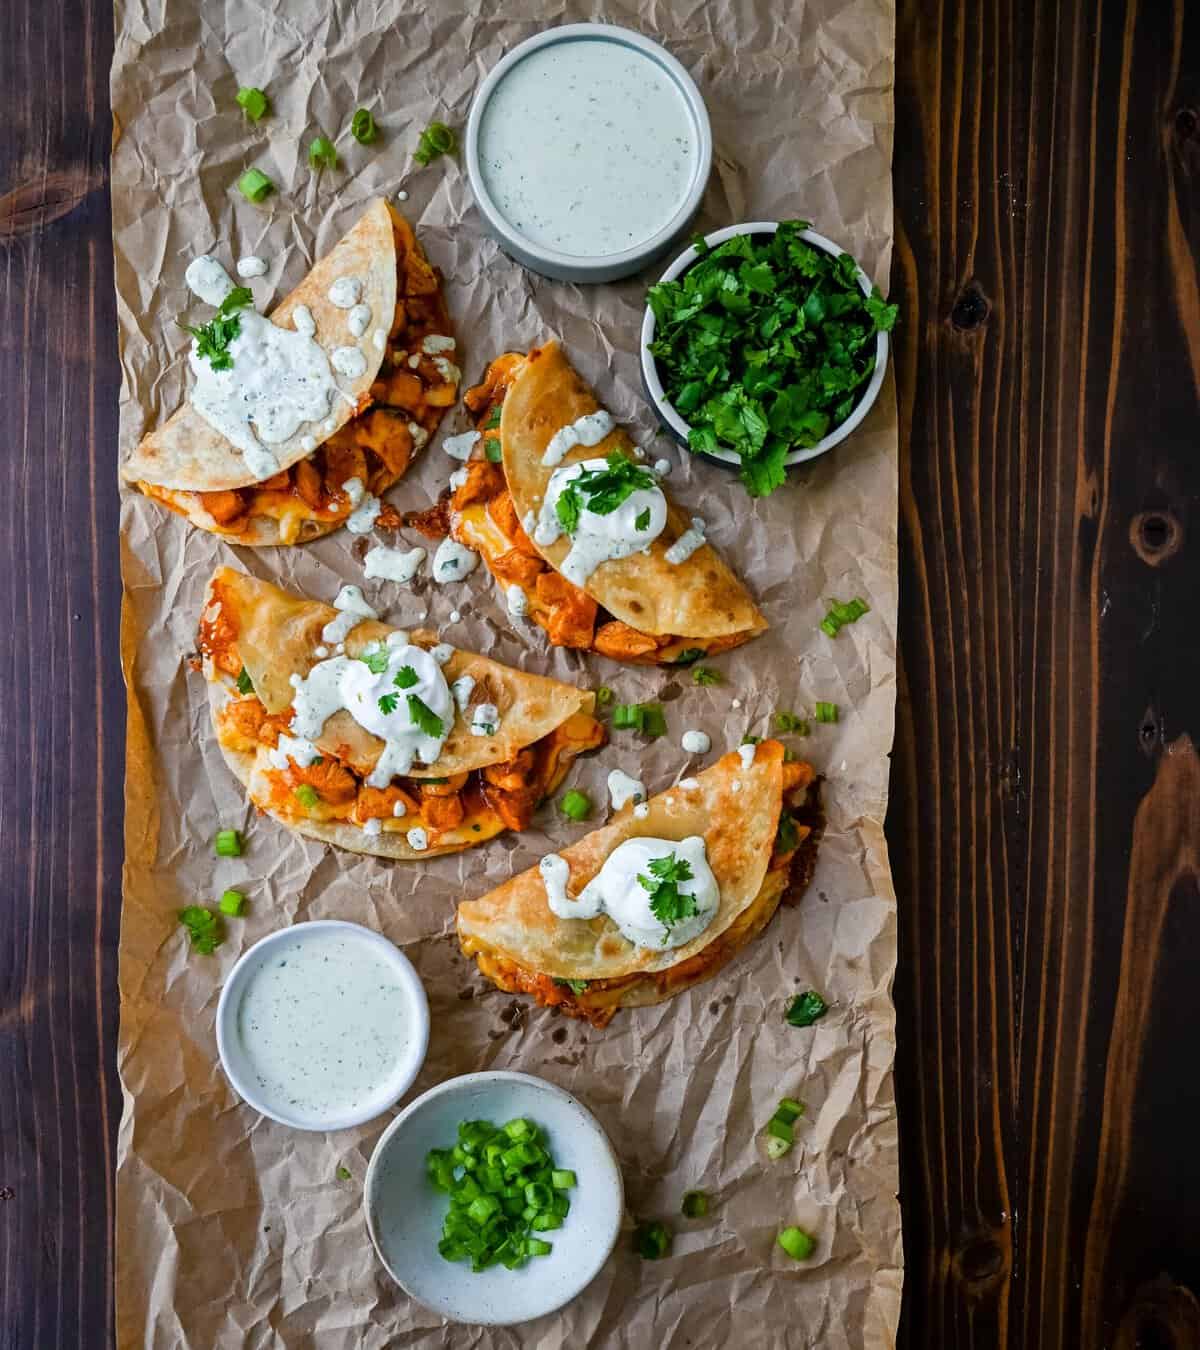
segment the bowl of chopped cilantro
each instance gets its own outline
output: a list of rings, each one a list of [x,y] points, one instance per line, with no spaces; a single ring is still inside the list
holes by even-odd
[[[867,415],[883,384],[890,334],[899,307],[888,304],[851,255],[801,221],[741,223],[697,239],[649,290],[643,326],[641,362],[645,386],[666,429],[693,452],[738,469],[751,496],[766,496],[784,483],[787,469],[823,454],[848,437]]]

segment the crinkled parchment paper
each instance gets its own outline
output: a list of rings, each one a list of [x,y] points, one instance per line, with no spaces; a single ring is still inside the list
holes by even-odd
[[[773,626],[766,636],[719,660],[723,686],[548,649],[535,628],[510,622],[483,568],[460,586],[365,584],[386,619],[407,624],[427,615],[446,637],[528,670],[613,686],[620,700],[663,699],[671,733],[647,749],[625,732],[572,776],[600,802],[609,769],[633,771],[657,791],[699,765],[679,748],[686,727],[708,729],[717,752],[767,728],[772,711],[836,701],[842,718],[799,744],[825,775],[829,826],[812,890],[715,980],[661,1006],[622,1013],[603,1034],[490,988],[456,950],[454,902],[481,893],[582,831],[544,807],[532,831],[421,867],[356,858],[295,837],[248,809],[213,740],[202,678],[189,668],[202,585],[220,561],[325,599],[364,573],[345,531],[304,549],[238,551],[130,492],[123,501],[124,659],[129,687],[127,822],[119,1058],[126,1104],[119,1138],[117,1327],[121,1347],[621,1346],[757,1346],[886,1347],[894,1342],[901,1278],[890,985],[896,953],[895,908],[883,832],[895,690],[897,427],[892,381],[860,432],[766,501],[751,502],[731,474],[682,455],[661,436],[639,389],[637,347],[645,287],[654,275],[589,290],[532,276],[484,236],[461,165],[449,157],[422,171],[410,159],[420,130],[434,117],[463,126],[474,88],[507,48],[549,24],[604,17],[661,39],[692,72],[710,107],[717,157],[699,225],[800,216],[851,249],[886,288],[892,235],[893,8],[890,0],[732,0],[472,7],[376,0],[119,1],[113,99],[118,135],[111,179],[123,373],[121,452],[184,396],[184,266],[198,252],[266,255],[271,271],[254,285],[260,309],[286,292],[377,193],[408,192],[405,208],[445,282],[468,381],[497,353],[559,335],[600,398],[653,452],[674,461],[670,490],[711,522],[711,538],[747,580]],[[622,1158],[630,1215],[677,1219],[674,1255],[654,1264],[632,1255],[627,1235],[592,1287],[560,1313],[516,1330],[447,1329],[392,1285],[371,1250],[359,1203],[367,1158],[386,1121],[328,1136],[290,1132],[239,1104],[217,1065],[213,1020],[222,981],[243,949],[283,924],[329,916],[377,927],[416,962],[433,1011],[430,1053],[414,1094],[451,1075],[491,1067],[527,1070],[563,1085],[596,1113]],[[248,892],[251,912],[213,957],[190,955],[174,912],[232,886]],[[784,1091],[808,1103],[793,1154],[767,1165],[755,1140]],[[432,499],[454,466],[436,441],[391,496],[403,509]],[[817,630],[827,598],[867,598],[872,613],[831,642]],[[811,1031],[784,1025],[784,1000],[813,986],[835,1006]],[[778,1227],[792,1221],[819,1235],[818,1256],[799,1266],[773,1246]],[[280,189],[261,209],[242,201],[232,184],[249,164],[261,165]],[[250,129],[233,102],[239,84],[266,87],[274,115]],[[337,137],[343,168],[314,176],[304,150],[318,130]],[[356,106],[372,108],[384,138],[362,149],[344,131]],[[211,843],[218,826],[242,828],[248,844],[242,859],[216,860]],[[714,1200],[707,1220],[678,1220],[683,1191],[703,1186]],[[455,409],[443,432],[465,426]]]

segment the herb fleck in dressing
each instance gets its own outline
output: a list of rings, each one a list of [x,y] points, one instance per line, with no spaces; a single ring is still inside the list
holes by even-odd
[[[249,979],[239,1005],[236,1031],[263,1103],[314,1125],[345,1117],[360,1108],[385,1086],[407,1055],[412,1032],[407,994],[391,967],[366,938],[320,929],[305,934],[302,924],[293,941],[281,945]]]
[[[694,128],[686,100],[672,78],[654,59],[616,41],[585,39],[557,43],[535,51],[516,64],[498,84],[481,116],[478,153],[484,182],[490,197],[515,230],[536,244],[576,257],[601,257],[635,247],[667,227],[685,200],[696,169]]]

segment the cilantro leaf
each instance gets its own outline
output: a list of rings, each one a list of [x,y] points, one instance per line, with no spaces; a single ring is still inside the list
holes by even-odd
[[[378,705],[381,711],[385,716],[393,713],[398,705],[399,697],[397,694],[387,693],[378,698]]]
[[[640,532],[644,531],[648,528],[650,523],[651,513],[649,508],[645,508],[638,515],[635,520],[635,529]]]
[[[588,989],[588,980],[564,979],[555,977],[554,983],[561,986],[569,988],[573,993],[578,994],[585,992]]]
[[[225,936],[223,923],[218,914],[206,907],[193,905],[180,910],[178,915],[179,921],[187,929],[192,949],[201,954],[212,954],[217,946],[221,945]]]
[[[444,732],[444,723],[417,695],[409,694],[407,698],[408,709],[413,720],[422,733],[432,738],[440,738]]]
[[[385,649],[377,649],[361,654],[358,659],[364,663],[373,674],[381,674],[387,669],[388,661],[388,655]]]
[[[668,930],[697,913],[696,899],[692,894],[679,891],[679,883],[693,879],[693,871],[686,859],[680,859],[673,850],[669,855],[651,860],[648,865],[651,876],[638,874],[637,881],[650,895],[649,907],[656,918]]]
[[[228,347],[240,335],[240,319],[237,310],[253,304],[253,296],[251,290],[245,287],[234,287],[219,306],[213,319],[207,324],[200,327],[180,326],[194,338],[198,357],[210,360],[213,369],[219,371],[231,368],[233,363]]]
[[[255,693],[253,683],[248,671],[244,665],[237,678],[236,686],[239,693],[243,695],[251,695]]]
[[[393,683],[399,689],[409,689],[419,683],[419,678],[412,665],[406,665],[399,668],[394,676]]]
[[[825,1016],[829,1009],[827,1003],[819,993],[810,990],[797,995],[791,1002],[785,1012],[785,1019],[790,1025],[801,1028],[810,1026]]]
[[[555,504],[555,512],[560,525],[568,535],[573,535],[577,529],[580,514],[582,510],[582,503],[573,481],[559,496]]]

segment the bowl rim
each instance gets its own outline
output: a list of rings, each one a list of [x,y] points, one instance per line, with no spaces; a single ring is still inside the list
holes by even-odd
[[[518,256],[523,253],[553,268],[568,269],[576,274],[605,273],[627,266],[632,273],[667,247],[697,211],[710,177],[713,149],[711,126],[703,96],[688,71],[663,45],[637,31],[616,24],[587,22],[550,27],[517,44],[500,59],[476,90],[468,116],[464,157],[472,193],[490,229],[502,240],[506,249]],[[629,249],[605,255],[575,255],[544,247],[513,229],[486,189],[479,163],[479,129],[486,106],[499,83],[517,63],[543,47],[580,39],[614,41],[634,48],[663,67],[680,88],[691,113],[696,133],[697,152],[692,180],[678,210],[658,232]]]
[[[427,1054],[430,1024],[428,998],[417,971],[405,954],[383,934],[360,924],[344,920],[307,920],[277,930],[257,940],[239,957],[222,986],[215,1022],[219,1060],[228,1082],[245,1104],[266,1117],[288,1127],[310,1133],[324,1133],[359,1126],[382,1115],[407,1092],[423,1066]],[[232,1065],[229,1051],[236,1033],[236,1020],[242,994],[252,972],[250,966],[272,947],[316,929],[348,931],[369,940],[399,975],[416,1025],[408,1053],[400,1062],[393,1073],[362,1108],[317,1124],[290,1117],[264,1102]]]
[[[455,1076],[433,1086],[404,1107],[385,1129],[373,1149],[363,1183],[363,1211],[372,1245],[381,1265],[400,1288],[423,1307],[428,1307],[405,1282],[385,1257],[377,1228],[374,1203],[377,1175],[391,1142],[410,1118],[433,1100],[474,1087],[487,1087],[496,1083],[515,1083],[547,1094],[578,1110],[591,1129],[609,1165],[617,1196],[616,1221],[611,1236],[592,1266],[580,1266],[581,1274],[558,1301],[530,1316],[517,1318],[489,1317],[473,1320],[470,1325],[498,1326],[519,1325],[558,1310],[577,1297],[598,1276],[614,1250],[620,1234],[625,1204],[623,1175],[619,1160],[607,1133],[593,1113],[582,1101],[556,1084],[536,1075],[513,1070],[485,1070]],[[440,1309],[430,1309],[452,1321],[461,1321]]]
[[[888,333],[882,331],[877,334],[875,370],[848,418],[813,447],[790,450],[784,461],[789,468],[823,455],[850,436],[866,418],[877,399],[884,381],[889,353]],[[656,359],[649,350],[656,328],[655,314],[647,301],[640,336],[640,364],[644,385],[661,421],[686,449],[690,427],[667,399],[657,369]],[[738,235],[776,234],[781,221],[749,221],[721,228],[703,236],[710,249]],[[674,260],[659,278],[659,283],[675,280],[699,258],[698,250],[692,244]],[[810,228],[801,231],[801,238],[836,258],[849,252],[841,245]],[[734,451],[719,449],[699,452],[701,457],[730,468],[740,468],[741,459]],[[865,295],[870,296],[874,288],[870,278],[855,258],[856,278]]]

